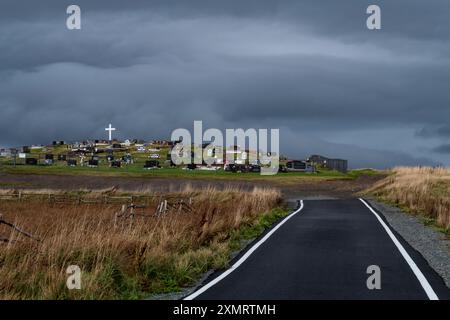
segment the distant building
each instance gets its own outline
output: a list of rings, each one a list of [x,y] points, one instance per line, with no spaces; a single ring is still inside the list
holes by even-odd
[[[319,155],[312,155],[306,160],[310,163],[314,165],[319,165],[331,170],[334,170],[346,173],[348,169],[348,161],[343,159],[335,159],[329,158]]]
[[[286,162],[286,169],[289,173],[289,171],[296,172],[314,172],[315,170],[314,166],[307,162],[302,160],[290,160]]]

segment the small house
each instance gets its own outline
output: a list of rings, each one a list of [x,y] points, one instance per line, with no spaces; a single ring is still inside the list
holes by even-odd
[[[286,170],[289,172],[314,172],[314,167],[305,161],[301,160],[290,160],[286,162]]]
[[[348,161],[343,159],[335,159],[329,158],[319,155],[312,155],[306,160],[309,162],[314,165],[318,165],[330,170],[334,170],[345,173],[348,169]]]

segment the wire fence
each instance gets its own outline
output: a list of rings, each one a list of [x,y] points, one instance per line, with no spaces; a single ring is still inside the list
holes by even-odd
[[[118,211],[113,209],[114,215],[113,217],[115,229],[119,224],[127,223],[128,225],[133,224],[136,217],[151,218],[161,218],[170,214],[191,214],[194,210],[192,197],[185,198],[177,196],[165,195],[164,198],[160,195],[133,195],[127,196],[97,195],[88,194],[82,195],[26,192],[18,191],[18,192],[7,194],[0,194],[0,201],[40,201],[38,202],[46,201],[49,203],[74,204],[115,204],[122,208]],[[10,228],[20,234],[37,241],[42,241],[30,233],[24,230],[12,223],[4,219],[2,214],[0,214],[0,224]],[[5,237],[0,234],[0,243],[6,243],[11,242],[10,237]]]
[[[14,193],[0,194],[0,201],[44,201],[52,203],[84,204],[124,204],[129,205],[134,203],[147,204],[159,204],[165,199],[171,203],[179,201],[183,201],[190,204],[193,200],[190,198],[183,199],[176,195],[165,195],[163,200],[161,195],[156,194],[152,195],[124,195],[120,196],[116,195],[93,195],[88,193],[86,194],[70,194],[44,193],[40,192],[38,193],[18,191]]]

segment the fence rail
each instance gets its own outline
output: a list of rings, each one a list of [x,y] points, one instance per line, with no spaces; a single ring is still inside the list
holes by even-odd
[[[19,192],[7,194],[0,194],[0,201],[30,201],[35,200],[44,201],[52,203],[61,203],[84,204],[131,204],[136,203],[149,204],[154,203],[158,204],[162,201],[162,196],[158,194],[150,195],[132,195],[128,196],[108,195],[103,195],[81,194],[82,195],[73,194],[38,193],[18,191]],[[164,195],[164,199],[171,201],[181,201],[192,202],[191,198],[184,199],[178,195]]]
[[[80,203],[89,204],[125,204],[132,203],[138,201],[142,201],[147,203],[152,202],[158,197],[156,196],[115,196],[105,195],[93,196],[88,194],[86,195],[54,194],[52,193],[28,193],[18,192],[20,193],[8,194],[0,194],[0,200],[9,201],[18,201],[37,200],[50,202],[55,203],[75,203],[82,204]]]

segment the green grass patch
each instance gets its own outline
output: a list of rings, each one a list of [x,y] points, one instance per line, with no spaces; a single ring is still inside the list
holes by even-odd
[[[349,176],[353,178],[356,178],[363,175],[370,176],[374,176],[383,174],[387,174],[386,173],[385,171],[367,168],[365,169],[358,169],[350,170],[348,173]]]
[[[150,170],[145,170],[142,163],[137,163],[119,168],[111,168],[105,164],[101,164],[98,168],[92,168],[85,166],[70,167],[59,161],[57,164],[51,166],[41,165],[35,166],[19,165],[15,166],[9,165],[4,165],[0,166],[0,173],[17,174],[65,175],[107,176],[116,177],[157,178],[190,179],[213,180],[266,181],[287,185],[292,185],[302,181],[341,180],[351,180],[356,179],[362,175],[375,175],[380,173],[378,171],[370,170],[354,170],[344,173],[328,170],[320,170],[315,173],[292,172],[286,173],[281,173],[271,176],[265,176],[258,173],[235,173],[222,170],[213,171],[191,170],[185,170],[181,168],[170,168],[164,167],[160,169]]]
[[[258,220],[253,223],[244,226],[238,230],[232,232],[230,240],[230,250],[235,251],[241,249],[242,244],[244,241],[251,240],[257,237],[262,234],[265,230],[273,225],[277,221],[287,216],[291,212],[287,210],[280,208],[276,208],[269,213],[260,217]]]

